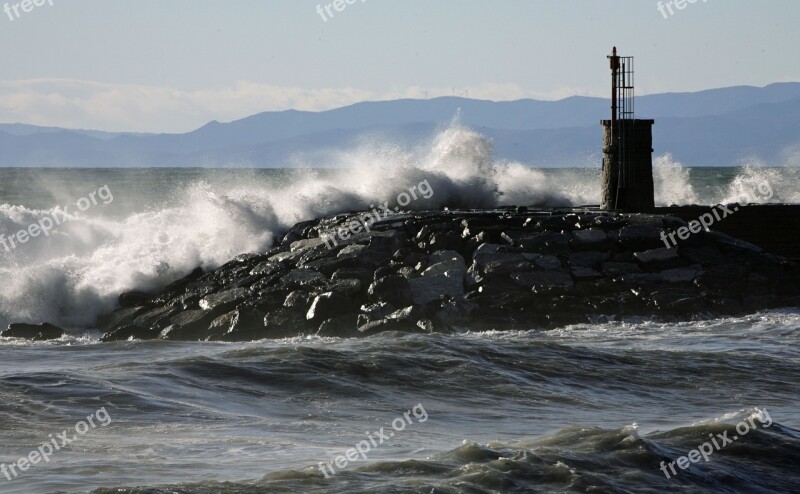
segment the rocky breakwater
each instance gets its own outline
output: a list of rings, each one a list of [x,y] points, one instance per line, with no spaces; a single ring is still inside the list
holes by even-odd
[[[245,341],[309,334],[349,337],[387,331],[446,332],[463,330],[551,328],[574,323],[651,318],[667,321],[735,315],[784,306],[800,306],[800,266],[719,232],[700,232],[667,249],[662,236],[687,224],[683,220],[668,216],[618,214],[593,210],[533,210],[510,208],[486,211],[435,211],[395,214],[360,229],[358,214],[336,216],[297,224],[267,253],[245,254],[210,272],[197,271],[154,294],[127,293],[120,296],[120,309],[99,321],[104,341],[138,339]]]

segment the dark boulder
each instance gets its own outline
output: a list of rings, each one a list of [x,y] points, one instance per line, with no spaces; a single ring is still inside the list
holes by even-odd
[[[44,323],[37,325],[22,323],[15,323],[9,325],[8,329],[0,333],[0,337],[21,338],[36,341],[42,341],[58,339],[67,334],[63,329],[54,325],[48,323]]]
[[[306,320],[320,323],[325,320],[338,316],[346,314],[352,311],[351,302],[341,294],[333,292],[326,292],[315,297],[311,305],[306,314]]]
[[[398,275],[392,275],[380,279],[371,284],[368,289],[369,299],[373,302],[386,302],[396,306],[406,306],[412,304],[413,296],[408,279]]]
[[[121,293],[118,301],[121,308],[128,308],[146,305],[150,300],[152,298],[152,294],[145,293],[143,292],[134,291],[130,292]]]

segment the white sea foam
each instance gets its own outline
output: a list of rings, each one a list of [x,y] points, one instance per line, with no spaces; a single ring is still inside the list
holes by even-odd
[[[422,150],[406,150],[387,143],[375,143],[332,155],[329,166],[346,168],[336,172],[300,171],[291,182],[278,184],[255,180],[244,171],[241,180],[233,184],[199,180],[174,193],[170,199],[132,209],[128,214],[105,216],[101,213],[76,217],[49,236],[35,238],[11,252],[0,252],[0,324],[11,322],[50,322],[71,327],[90,327],[98,315],[114,308],[118,294],[131,289],[152,290],[184,275],[196,267],[214,268],[240,253],[267,250],[276,236],[297,222],[343,211],[365,209],[378,202],[394,202],[400,192],[427,179],[434,192],[429,199],[420,198],[408,206],[419,209],[444,207],[490,207],[509,204],[564,206],[585,198],[562,192],[544,173],[517,163],[498,163],[493,160],[491,142],[478,133],[455,124],[439,133]],[[48,211],[0,204],[0,232],[16,232],[47,215]],[[125,191],[114,191],[119,201]]]
[[[673,159],[671,154],[666,154],[654,159],[654,176],[655,202],[657,206],[663,206],[693,204],[699,204],[699,197],[690,181],[690,170],[678,162]]]

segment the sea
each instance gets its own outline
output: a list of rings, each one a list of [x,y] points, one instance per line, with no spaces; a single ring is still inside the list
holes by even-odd
[[[0,493],[513,493],[800,492],[800,307],[774,310],[738,317],[670,323],[649,320],[577,324],[550,330],[502,328],[449,335],[386,333],[358,339],[319,338],[313,335],[240,343],[147,341],[101,342],[96,319],[114,309],[120,292],[157,289],[201,266],[210,270],[245,252],[264,252],[293,224],[325,215],[404,202],[404,209],[491,207],[510,205],[553,207],[596,205],[599,201],[599,166],[535,168],[494,159],[490,141],[472,130],[453,125],[414,149],[382,142],[333,153],[329,162],[272,169],[226,168],[0,168],[0,324],[49,322],[67,329],[70,335],[47,343],[0,338]],[[800,203],[800,163],[770,166],[754,159],[721,167],[686,167],[666,153],[654,159],[657,204]],[[408,194],[425,182],[430,194]]]

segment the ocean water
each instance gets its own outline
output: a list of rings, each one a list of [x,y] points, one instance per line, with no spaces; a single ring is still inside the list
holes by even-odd
[[[151,342],[100,343],[93,324],[98,315],[113,308],[119,292],[156,289],[199,266],[214,268],[240,253],[265,250],[292,223],[393,200],[426,179],[433,194],[412,201],[407,208],[484,207],[513,204],[548,206],[597,204],[599,169],[534,169],[493,160],[490,143],[477,133],[454,125],[417,150],[382,144],[336,153],[325,168],[265,170],[219,169],[0,169],[0,231],[9,247],[0,244],[0,324],[49,321],[69,329],[71,335],[55,342],[30,343],[0,338],[0,493],[100,492],[185,493],[328,492],[502,493],[525,492],[800,492],[800,349],[800,309],[774,310],[745,317],[671,324],[649,322],[585,324],[548,331],[498,331],[426,336],[391,333],[355,340],[308,337],[236,344]],[[745,195],[755,202],[800,202],[798,167],[772,168],[756,162],[728,168],[686,168],[666,154],[655,161],[656,194],[659,205],[734,202]],[[676,461],[706,443],[706,458],[684,470]],[[15,233],[34,224],[47,227],[53,228],[23,242]]]

